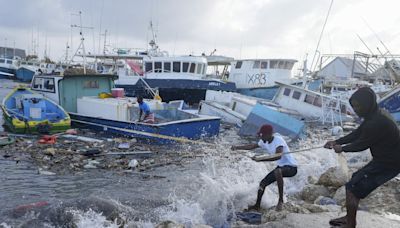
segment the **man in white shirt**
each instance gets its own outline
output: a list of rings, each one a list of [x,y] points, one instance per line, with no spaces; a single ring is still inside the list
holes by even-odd
[[[263,149],[268,153],[272,155],[275,154],[279,154],[280,155],[264,161],[277,161],[277,167],[266,176],[260,183],[257,198],[255,205],[249,207],[249,209],[253,209],[258,210],[260,209],[261,200],[264,193],[266,187],[276,181],[278,186],[279,195],[279,199],[276,208],[278,211],[282,210],[283,202],[283,177],[294,177],[297,173],[297,162],[289,152],[290,152],[288,145],[285,141],[280,135],[274,134],[273,127],[266,124],[261,127],[258,133],[260,140],[257,144],[253,144],[238,146],[232,146],[231,150],[239,150],[237,149],[250,150],[255,149],[259,147]]]

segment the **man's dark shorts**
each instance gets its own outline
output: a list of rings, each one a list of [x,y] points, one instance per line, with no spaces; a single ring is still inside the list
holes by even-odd
[[[282,177],[292,177],[296,175],[297,173],[297,167],[293,166],[289,166],[288,165],[280,167],[279,166],[277,167],[273,170],[261,181],[260,186],[260,187],[264,188],[270,184],[276,181],[275,172],[278,169],[280,169],[282,174]]]
[[[395,168],[393,167],[388,167],[387,165],[373,161],[372,161],[353,174],[351,179],[346,185],[346,189],[353,193],[356,197],[362,199],[366,197],[373,191],[377,188],[398,175],[400,172],[400,167]]]

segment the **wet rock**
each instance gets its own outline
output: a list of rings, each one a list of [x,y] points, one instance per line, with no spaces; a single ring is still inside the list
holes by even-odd
[[[211,226],[207,225],[200,224],[196,224],[190,227],[195,228],[213,228]]]
[[[319,196],[314,202],[314,204],[319,205],[337,205],[337,200],[333,199],[329,197],[323,196]]]
[[[338,217],[338,212],[324,212],[322,213],[302,214],[296,213],[292,213],[288,214],[285,218],[278,221],[270,222],[266,224],[262,224],[258,226],[253,226],[251,227],[276,228],[296,228],[301,227],[314,228],[329,227],[326,222],[333,218]],[[378,227],[400,227],[400,222],[398,221],[383,217],[383,216],[363,211],[359,211],[357,216],[364,219],[357,219],[357,227],[365,228]],[[234,228],[241,227],[233,225]]]
[[[265,223],[273,221],[281,220],[285,218],[290,213],[284,210],[282,211],[278,211],[272,210],[270,212],[266,213],[263,214],[262,219],[261,218],[262,223]]]
[[[338,188],[344,185],[348,180],[348,168],[341,165],[340,166],[334,167],[329,168],[326,172],[321,175],[319,179],[317,184],[331,187]]]
[[[311,184],[304,187],[300,195],[301,199],[302,199],[308,202],[313,202],[320,196],[330,196],[330,193],[328,188],[322,185],[315,185]]]
[[[335,199],[339,205],[343,206],[345,205],[346,197],[346,191],[345,186],[343,186],[339,188],[335,193],[333,197],[334,201]]]
[[[181,224],[178,224],[172,221],[164,221],[160,223],[155,226],[155,228],[185,228],[185,226]]]
[[[313,204],[306,204],[308,203],[300,205],[305,209],[309,211],[311,213],[318,213],[327,212],[329,211],[321,206]]]
[[[308,176],[308,178],[307,179],[309,184],[314,184],[315,185],[318,181],[318,179],[314,176]]]
[[[280,220],[284,219],[289,213],[310,213],[310,211],[303,207],[299,205],[289,202],[283,204],[283,207],[281,211],[276,211],[276,207],[272,207],[265,211],[263,211],[262,222],[263,223]]]

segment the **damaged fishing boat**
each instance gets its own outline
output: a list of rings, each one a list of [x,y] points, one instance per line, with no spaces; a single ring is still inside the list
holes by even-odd
[[[136,121],[139,111],[138,104],[135,98],[120,96],[116,97],[102,96],[105,94],[111,94],[113,88],[116,75],[96,74],[74,74],[70,75],[35,75],[32,81],[32,89],[43,94],[61,105],[70,115],[73,123],[100,131],[132,137],[155,140],[159,143],[167,143],[197,139],[214,136],[219,133],[220,117],[201,116],[185,112],[179,109],[174,105],[170,105],[157,100],[150,100],[146,101],[154,113],[156,121],[154,124],[150,124]],[[57,86],[53,90],[49,90],[47,86],[49,83]]]
[[[5,97],[1,106],[3,113],[5,126],[11,131],[15,133],[55,133],[64,131],[70,128],[71,122],[70,117],[64,109],[52,101],[44,97],[43,95],[36,93],[29,89],[21,87],[16,88]]]

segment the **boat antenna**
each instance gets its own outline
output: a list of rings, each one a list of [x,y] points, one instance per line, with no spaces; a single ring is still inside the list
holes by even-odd
[[[102,20],[103,16],[104,4],[104,0],[102,0],[102,3],[100,13],[100,17],[99,32],[99,40],[98,49],[98,53],[100,53],[101,47],[101,40],[102,32],[101,34],[102,28]]]
[[[322,28],[322,31],[321,31],[319,39],[315,50],[311,65],[310,69],[314,71],[317,64],[316,63],[316,57],[318,52],[319,54],[318,49],[320,44],[321,38],[322,40],[323,33],[325,29],[330,13],[334,0],[331,0],[331,2],[325,19],[324,24]],[[314,64],[315,62],[315,66],[313,69]]]
[[[80,24],[79,26],[75,24],[70,26],[74,28],[79,28],[80,30],[81,42],[76,51],[73,57],[71,58],[70,63],[72,62],[74,57],[78,54],[79,50],[82,50],[82,53],[84,64],[83,63],[84,74],[86,74],[86,53],[84,43],[83,29],[93,29],[93,27],[90,27],[82,26],[82,13],[83,12],[79,11],[79,14],[74,14],[78,16],[79,16],[80,20]]]

